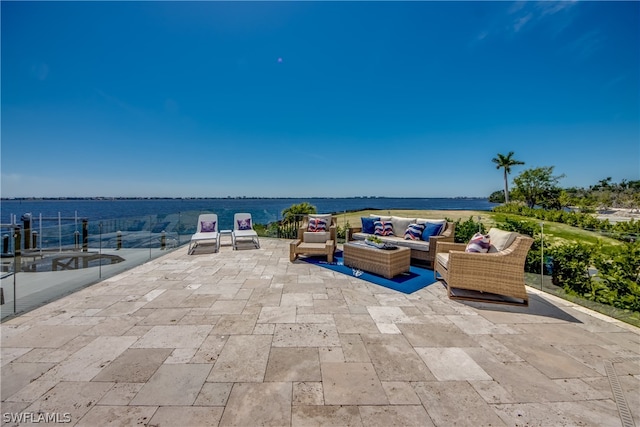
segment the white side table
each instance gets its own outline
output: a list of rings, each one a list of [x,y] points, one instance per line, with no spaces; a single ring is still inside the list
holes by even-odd
[[[222,246],[232,246],[233,243],[232,238],[232,230],[224,229],[226,230],[220,230],[219,233],[221,241],[220,244]],[[224,236],[228,236],[229,240],[228,243],[226,242],[223,243],[222,238]]]

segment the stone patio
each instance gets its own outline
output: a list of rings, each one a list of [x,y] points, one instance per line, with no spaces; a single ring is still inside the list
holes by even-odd
[[[449,301],[441,283],[437,282],[409,296],[300,261],[289,263],[288,241],[262,238],[262,249],[236,250],[223,246],[218,254],[204,247],[189,256],[185,247],[1,324],[1,392],[3,425],[25,425],[46,419],[76,426],[285,426],[330,425],[369,426],[640,426],[640,330],[571,303],[530,289],[529,308]]]

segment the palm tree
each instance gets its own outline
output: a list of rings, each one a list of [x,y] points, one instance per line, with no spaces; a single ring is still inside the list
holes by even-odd
[[[517,165],[524,165],[525,163],[519,160],[513,159],[514,152],[510,151],[506,156],[502,154],[497,154],[497,157],[492,159],[492,162],[496,163],[496,169],[504,168],[504,187],[505,203],[509,203],[508,179],[508,175],[511,171],[511,167]]]
[[[316,207],[308,202],[300,202],[302,203],[292,205],[282,211],[283,219],[283,223],[288,223],[296,221],[300,216],[308,214],[312,214],[317,212]]]

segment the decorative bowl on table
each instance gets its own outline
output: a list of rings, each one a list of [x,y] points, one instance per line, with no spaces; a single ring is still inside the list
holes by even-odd
[[[381,249],[385,246],[385,243],[383,242],[377,242],[369,240],[365,240],[365,243],[368,245]]]

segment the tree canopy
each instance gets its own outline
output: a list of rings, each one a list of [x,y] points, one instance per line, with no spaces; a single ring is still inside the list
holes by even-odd
[[[526,170],[514,178],[514,187],[513,194],[515,199],[524,201],[528,207],[532,208],[537,205],[541,206],[548,209],[558,209],[560,204],[559,198],[562,190],[558,185],[559,181],[565,175],[553,176],[553,172],[554,166],[539,167]]]

